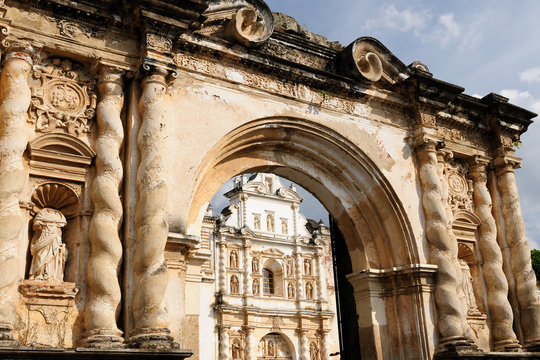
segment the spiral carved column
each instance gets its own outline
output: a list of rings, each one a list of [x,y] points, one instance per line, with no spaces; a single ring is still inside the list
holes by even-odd
[[[530,248],[526,240],[525,226],[521,211],[514,171],[514,164],[504,157],[500,157],[495,160],[497,180],[497,185],[500,195],[500,206],[505,225],[506,239],[510,249],[510,263],[516,283],[516,293],[521,315],[521,325],[524,337],[523,344],[526,349],[533,351],[540,351],[540,303],[536,291],[535,275],[531,265]]]
[[[457,345],[466,346],[472,342],[466,336],[466,321],[461,302],[457,293],[457,289],[460,285],[461,277],[460,267],[457,258],[458,252],[457,241],[451,227],[451,221],[448,217],[448,213],[439,172],[436,145],[434,141],[423,141],[416,150],[419,167],[418,171],[422,190],[422,203],[425,219],[425,230],[430,249],[430,261],[438,266],[435,294],[435,299],[438,315],[438,328],[441,347],[438,351],[443,351]]]
[[[296,283],[296,299],[299,300],[304,299],[303,283],[302,279],[303,269],[302,254],[296,250],[295,257],[295,265],[296,269],[295,273]]]
[[[495,351],[517,351],[521,348],[512,327],[513,323],[513,314],[511,306],[508,300],[508,286],[503,268],[503,260],[501,251],[497,241],[497,232],[496,223],[492,213],[492,200],[486,185],[487,183],[486,163],[478,162],[470,167],[469,174],[473,181],[475,213],[481,221],[478,230],[478,243],[484,261],[482,267],[487,290],[487,300],[492,322],[492,334]]]
[[[122,163],[119,156],[124,136],[124,130],[120,115],[123,104],[123,90],[122,75],[110,69],[103,69],[100,77],[98,86],[101,100],[97,106],[98,139],[96,145],[96,176],[93,183],[92,196],[94,211],[89,227],[89,237],[91,248],[87,269],[88,286],[89,292],[85,315],[85,326],[87,331],[86,346],[91,347],[118,347],[123,341],[122,332],[116,327],[120,309],[121,293],[119,282],[119,275],[122,253],[122,244],[119,237],[119,231],[122,220],[123,208],[119,193],[123,175]]]
[[[246,333],[246,360],[256,360],[256,346],[254,332],[255,327],[253,326],[244,326],[244,329]]]
[[[31,99],[31,92],[27,80],[33,64],[31,56],[34,50],[29,44],[18,43],[8,48],[0,81],[0,275],[0,346],[16,346],[20,343],[13,337],[13,327],[16,320],[15,302],[11,294],[16,290],[19,272],[19,237],[24,228],[24,218],[19,206],[19,197],[27,180],[28,175],[23,164],[23,154],[27,146],[28,138],[26,127],[27,114]]]
[[[164,305],[164,298],[168,280],[167,265],[163,256],[168,235],[168,227],[166,209],[168,197],[168,186],[166,182],[166,176],[165,157],[168,152],[166,145],[166,128],[167,124],[165,112],[164,98],[167,87],[166,82],[166,72],[155,69],[142,82],[143,90],[140,101],[139,106],[142,117],[138,138],[138,146],[140,154],[140,162],[137,174],[138,201],[135,212],[135,227],[137,235],[137,243],[133,261],[133,266],[137,279],[137,283],[132,302],[132,308],[135,325],[135,332],[131,339],[132,346],[144,348],[170,348],[172,341],[168,327],[168,315]]]
[[[320,330],[321,338],[321,359],[319,360],[330,360],[330,353],[329,334],[329,330]]]
[[[251,277],[252,269],[252,259],[250,253],[250,251],[251,245],[246,242],[243,247],[244,253],[243,257],[244,259],[244,296],[251,296],[252,294],[252,275]]]
[[[326,284],[324,264],[323,262],[324,258],[324,254],[321,250],[316,253],[317,269],[317,279],[318,297],[319,301],[326,302]]]
[[[219,345],[220,357],[221,360],[228,360],[231,358],[230,355],[230,339],[229,335],[230,327],[226,326],[220,326],[220,341]]]
[[[310,360],[309,347],[309,341],[307,335],[307,330],[301,329],[298,332],[300,343],[300,360]]]
[[[222,238],[218,243],[219,247],[218,281],[218,285],[219,293],[224,294],[228,292],[226,273],[227,250],[226,243]]]

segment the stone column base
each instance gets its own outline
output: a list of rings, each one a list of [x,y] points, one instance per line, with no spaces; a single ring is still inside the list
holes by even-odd
[[[463,337],[458,337],[450,339],[444,340],[440,344],[437,352],[434,357],[434,360],[442,359],[455,358],[453,357],[459,358],[462,356],[478,355],[482,355],[483,353],[470,339]]]
[[[501,341],[494,344],[494,348],[496,352],[520,352],[522,348],[522,347],[517,340],[507,340],[505,341]]]
[[[130,347],[135,348],[145,349],[160,350],[166,350],[175,349],[179,347],[177,343],[173,343],[173,339],[170,335],[170,330],[166,328],[158,328],[154,329],[150,328],[141,328],[143,329],[138,329],[134,335],[130,337]]]
[[[13,329],[14,328],[10,325],[6,324],[0,324],[0,347],[12,348],[16,348],[20,346],[20,345],[19,341],[14,338]]]
[[[122,331],[106,330],[93,330],[95,331],[90,331],[84,341],[84,347],[88,348],[105,349],[111,349],[124,348],[126,344],[123,344]]]

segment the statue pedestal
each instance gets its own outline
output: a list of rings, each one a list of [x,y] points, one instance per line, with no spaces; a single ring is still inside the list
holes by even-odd
[[[26,332],[22,334],[21,343],[38,347],[44,346],[49,347],[68,347],[73,346],[72,341],[72,329],[76,312],[74,299],[78,291],[74,283],[66,283],[68,282],[57,283],[35,280],[26,280],[20,285],[19,290],[24,297],[24,301],[28,310],[26,318]]]

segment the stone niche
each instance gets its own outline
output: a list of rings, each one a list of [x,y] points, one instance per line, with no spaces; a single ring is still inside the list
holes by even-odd
[[[54,132],[44,134],[31,141],[28,146],[30,175],[28,191],[29,200],[26,205],[28,225],[27,255],[25,269],[25,280],[18,286],[22,301],[19,308],[21,327],[18,337],[22,345],[37,347],[74,347],[82,334],[82,323],[79,319],[84,302],[79,298],[85,275],[85,254],[88,250],[85,230],[88,220],[83,207],[88,167],[91,165],[94,153],[85,142],[64,130],[59,129]]]

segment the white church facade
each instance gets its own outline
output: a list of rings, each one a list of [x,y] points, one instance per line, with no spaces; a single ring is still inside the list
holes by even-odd
[[[208,280],[215,290],[215,297],[200,298],[206,305],[201,304],[201,326],[207,326],[200,333],[215,334],[214,349],[206,349],[217,354],[207,354],[207,359],[327,359],[332,354],[338,354],[339,348],[332,254],[329,229],[322,224],[307,220],[299,211],[302,200],[292,184],[289,188],[283,186],[278,175],[257,173],[248,178],[244,175],[235,179],[234,188],[225,194],[231,204],[222,211],[221,216],[212,216],[210,211],[205,218],[201,237],[214,252],[208,266],[215,272],[215,281]],[[209,313],[207,321],[202,318]]]

